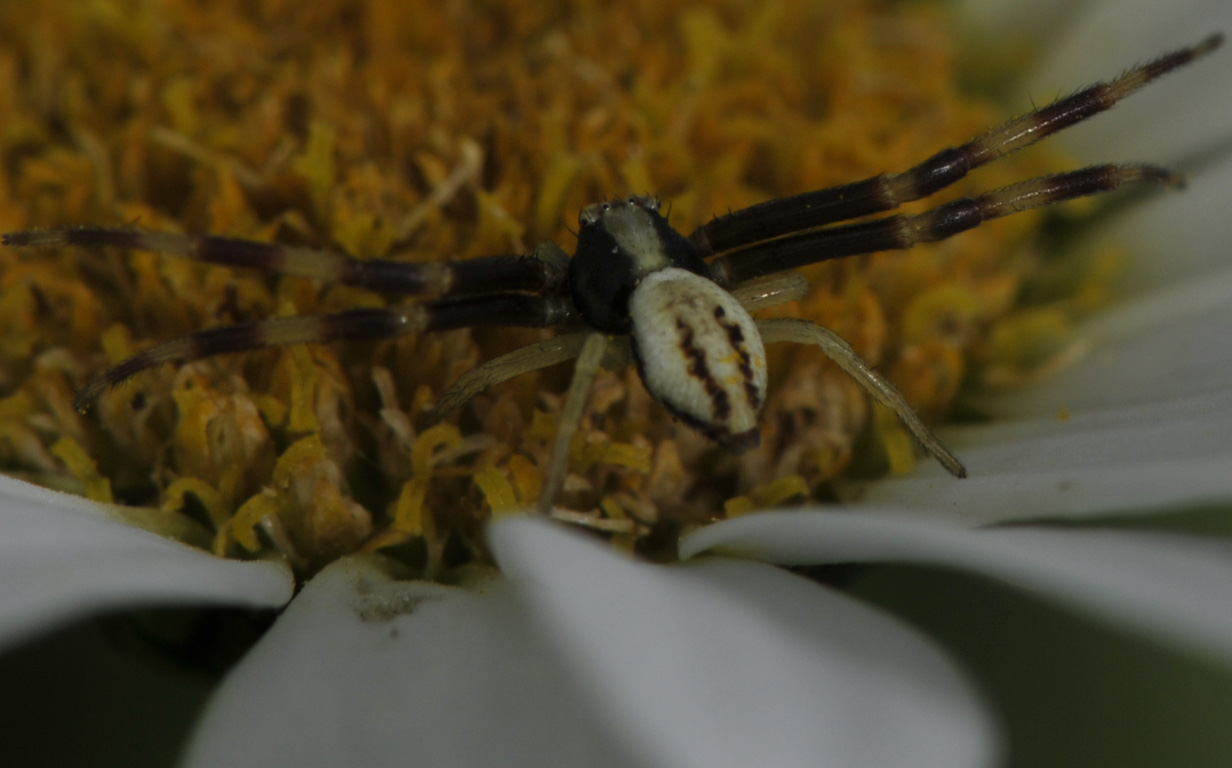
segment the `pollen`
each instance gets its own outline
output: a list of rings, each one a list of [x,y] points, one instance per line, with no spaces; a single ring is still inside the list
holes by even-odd
[[[529,251],[541,240],[572,246],[578,211],[611,195],[655,195],[683,233],[729,209],[907,167],[936,151],[979,134],[1005,118],[988,95],[964,94],[947,17],[930,4],[860,1],[833,3],[628,0],[613,14],[600,5],[511,0],[443,4],[418,0],[322,0],[288,17],[283,0],[56,3],[14,0],[0,7],[2,29],[41,30],[1,41],[0,231],[79,224],[220,235],[426,263]],[[379,549],[428,579],[488,557],[481,530],[486,519],[532,508],[542,488],[569,373],[567,365],[519,377],[478,395],[446,423],[434,424],[432,411],[444,389],[485,360],[548,337],[538,331],[499,329],[413,334],[391,341],[287,347],[158,366],[103,394],[87,415],[73,409],[74,394],[92,373],[155,344],[204,328],[401,303],[364,289],[114,249],[0,250],[0,470],[95,499],[142,507],[206,530],[216,554],[246,559],[280,552],[306,578],[337,556]],[[898,423],[870,408],[863,393],[813,349],[776,345],[747,363],[765,384],[759,446],[736,457],[700,437],[647,395],[633,367],[600,372],[568,463],[561,515],[651,557],[670,557],[677,533],[731,514],[851,494],[861,479],[910,468],[915,448]],[[933,246],[808,267],[809,295],[763,314],[808,318],[834,330],[895,383],[928,420],[944,421],[971,382],[1002,385],[1028,379],[1068,349],[1068,323],[1100,298],[1110,261],[1049,284],[1049,294],[1029,308],[1014,303],[1038,282],[1037,215],[1028,212]],[[958,197],[1037,175],[1048,159],[1034,150],[999,162],[944,194]],[[741,377],[727,374],[721,384],[744,393]]]

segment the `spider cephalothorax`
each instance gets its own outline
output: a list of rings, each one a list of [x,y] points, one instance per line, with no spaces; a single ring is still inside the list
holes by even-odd
[[[756,445],[767,380],[764,344],[790,342],[816,345],[879,402],[893,409],[923,447],[955,476],[966,476],[964,467],[925,426],[900,393],[834,333],[810,321],[790,319],[753,320],[751,310],[802,296],[803,279],[787,270],[850,255],[909,248],[917,243],[941,240],[1000,216],[1136,184],[1178,184],[1177,175],[1151,165],[1098,165],[1029,180],[937,206],[922,213],[878,216],[949,186],[973,170],[1105,110],[1154,79],[1220,46],[1223,36],[1214,35],[1198,44],[1166,55],[1017,118],[960,146],[945,149],[907,170],[754,205],[711,220],[686,237],[671,228],[653,197],[633,196],[590,205],[581,212],[577,251],[571,260],[556,244],[541,244],[530,254],[425,264],[382,259],[360,260],[335,252],[215,237],[94,228],[15,232],[3,237],[11,246],[114,246],[171,253],[205,262],[283,272],[389,292],[434,297],[415,303],[322,315],[279,318],[201,331],[144,351],[92,379],[75,402],[82,410],[106,388],[154,365],[272,346],[400,336],[474,326],[560,327],[573,331],[501,356],[463,375],[437,402],[437,414],[444,415],[487,386],[576,357],[575,375],[561,409],[560,426],[540,498],[540,509],[548,510],[563,482],[570,439],[581,421],[589,388],[600,366],[636,362],[648,390],[674,414],[734,451]]]
[[[670,267],[680,268],[710,279],[709,269],[695,247],[671,226],[659,212],[659,200],[648,196],[632,196],[586,206],[579,215],[578,245],[569,267],[569,285],[573,302],[586,322],[597,329],[612,333],[627,333],[635,326],[628,310],[629,297],[635,286],[648,274]]]

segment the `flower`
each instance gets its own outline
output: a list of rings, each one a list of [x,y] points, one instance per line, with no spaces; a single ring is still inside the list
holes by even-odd
[[[973,679],[931,640],[888,614],[833,588],[765,564],[909,562],[975,572],[1212,660],[1225,673],[1232,660],[1232,550],[1218,536],[1025,524],[1043,518],[1085,523],[1114,512],[1139,513],[1225,503],[1230,491],[1228,335],[1232,276],[1221,262],[1232,164],[1218,160],[1192,175],[1189,193],[1150,199],[1091,237],[1130,243],[1141,258],[1129,299],[1088,327],[1094,352],[1052,379],[995,403],[997,421],[951,430],[947,437],[969,463],[973,477],[960,484],[942,479],[936,467],[872,486],[856,511],[796,511],[741,518],[702,529],[683,540],[684,566],[664,567],[633,562],[577,535],[525,518],[495,525],[489,543],[505,577],[479,573],[461,587],[398,582],[377,558],[343,560],[322,572],[291,601],[272,628],[214,692],[186,756],[187,765],[276,764],[715,764],[790,763],[986,765],[998,756],[997,719]],[[112,520],[109,510],[0,479],[0,636],[10,647],[64,618],[167,601],[278,608],[290,597],[292,579],[280,564],[224,562]],[[1177,75],[1168,95],[1144,94],[1102,122],[1099,130],[1150,159],[1183,159],[1220,137],[1232,91],[1218,66]],[[1194,39],[1232,21],[1232,11],[1194,3],[1191,15],[1173,8],[1167,40],[1153,19],[1108,2],[1069,18],[1056,60],[1103,32],[1125,50],[1095,56],[1101,66]],[[1133,114],[1138,102],[1159,113],[1193,115],[1157,135],[1139,130],[1156,118]],[[961,592],[931,597],[959,605],[983,592],[975,581],[958,581]],[[1030,752],[1007,719],[1014,757]],[[977,529],[990,522],[1016,522],[1012,527]],[[1164,110],[1154,98],[1182,100]],[[66,698],[91,695],[79,685]]]

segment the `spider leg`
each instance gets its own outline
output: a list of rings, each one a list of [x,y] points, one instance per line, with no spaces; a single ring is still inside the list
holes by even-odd
[[[433,411],[431,421],[436,422],[453,412],[479,393],[494,385],[533,371],[548,367],[578,357],[590,332],[579,332],[561,335],[518,349],[493,359],[465,373],[453,384],[443,392]]]
[[[878,175],[864,180],[761,203],[716,218],[698,228],[689,238],[704,256],[810,228],[894,209],[906,202],[922,199],[966,176],[973,170],[1106,110],[1151,81],[1214,50],[1223,42],[1223,35],[1215,34],[1195,45],[1165,55],[1129,70],[1114,80],[1098,83],[1012,120],[986,134],[960,146],[941,151],[903,173]]]
[[[344,340],[381,340],[412,334],[478,326],[550,327],[572,321],[575,315],[566,297],[522,293],[498,293],[481,296],[446,299],[390,307],[357,309],[333,314],[282,317],[209,329],[187,335],[141,352],[93,377],[75,398],[74,407],[83,412],[106,389],[122,382],[139,372],[165,362],[183,362],[250,350],[310,343],[325,343]]]
[[[135,230],[85,227],[11,232],[2,236],[4,246],[55,248],[69,246],[112,247],[169,254],[216,265],[248,268],[312,278],[366,288],[377,292],[413,295],[457,295],[499,290],[541,291],[560,287],[564,282],[568,267],[568,257],[553,244],[542,244],[530,256],[506,255],[455,261],[418,263],[387,259],[358,259],[332,251],[233,238]]]
[[[967,471],[959,459],[949,451],[923,422],[904,397],[890,382],[882,377],[844,340],[831,330],[810,321],[791,318],[758,320],[757,325],[765,344],[787,342],[818,345],[825,355],[846,372],[878,402],[893,410],[923,448],[938,460],[946,470],[957,478],[967,477]]]
[[[607,336],[602,333],[590,333],[585,339],[579,354],[573,377],[562,407],[551,459],[539,500],[539,512],[549,514],[553,502],[563,484],[567,468],[568,456],[573,437],[580,425],[591,386],[602,363],[608,342]]]
[[[730,292],[749,313],[766,308],[801,299],[807,295],[809,286],[807,280],[801,275],[794,273],[786,273],[753,280],[734,287]]]
[[[907,249],[918,243],[942,240],[995,218],[1076,198],[1103,193],[1128,185],[1150,183],[1180,186],[1183,180],[1171,171],[1151,165],[1099,165],[1064,173],[1040,177],[1004,187],[978,196],[951,201],[917,215],[901,214],[812,230],[753,245],[724,254],[710,264],[717,282],[734,283],[831,259],[881,251]]]

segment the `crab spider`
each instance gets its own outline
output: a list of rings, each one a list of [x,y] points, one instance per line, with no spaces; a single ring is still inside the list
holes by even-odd
[[[815,344],[878,401],[892,409],[921,445],[957,478],[967,475],[964,466],[927,428],[900,393],[830,330],[800,319],[753,320],[750,311],[803,296],[804,280],[786,270],[845,256],[906,248],[951,237],[993,218],[1136,184],[1180,185],[1179,176],[1153,165],[1098,165],[1033,179],[940,205],[917,215],[871,216],[932,195],[982,166],[1107,109],[1152,80],[1217,48],[1223,37],[1217,34],[1026,114],[964,144],[944,150],[905,171],[761,203],[713,219],[686,237],[671,227],[653,196],[633,195],[587,206],[580,214],[577,249],[571,258],[555,244],[541,244],[533,253],[424,264],[383,259],[359,260],[335,252],[219,237],[97,228],[76,228],[8,233],[2,242],[13,247],[107,246],[167,253],[209,263],[287,273],[392,293],[434,297],[417,303],[312,316],[286,317],[204,330],[151,348],[95,376],[80,393],[74,405],[82,411],[103,391],[154,365],[275,346],[392,337],[476,326],[560,327],[570,332],[501,356],[466,374],[442,395],[436,410],[442,416],[493,383],[571,359],[577,359],[539,504],[547,512],[564,481],[569,441],[581,422],[589,388],[600,366],[635,363],[647,390],[674,415],[734,452],[759,443],[758,420],[766,398],[766,343]]]

